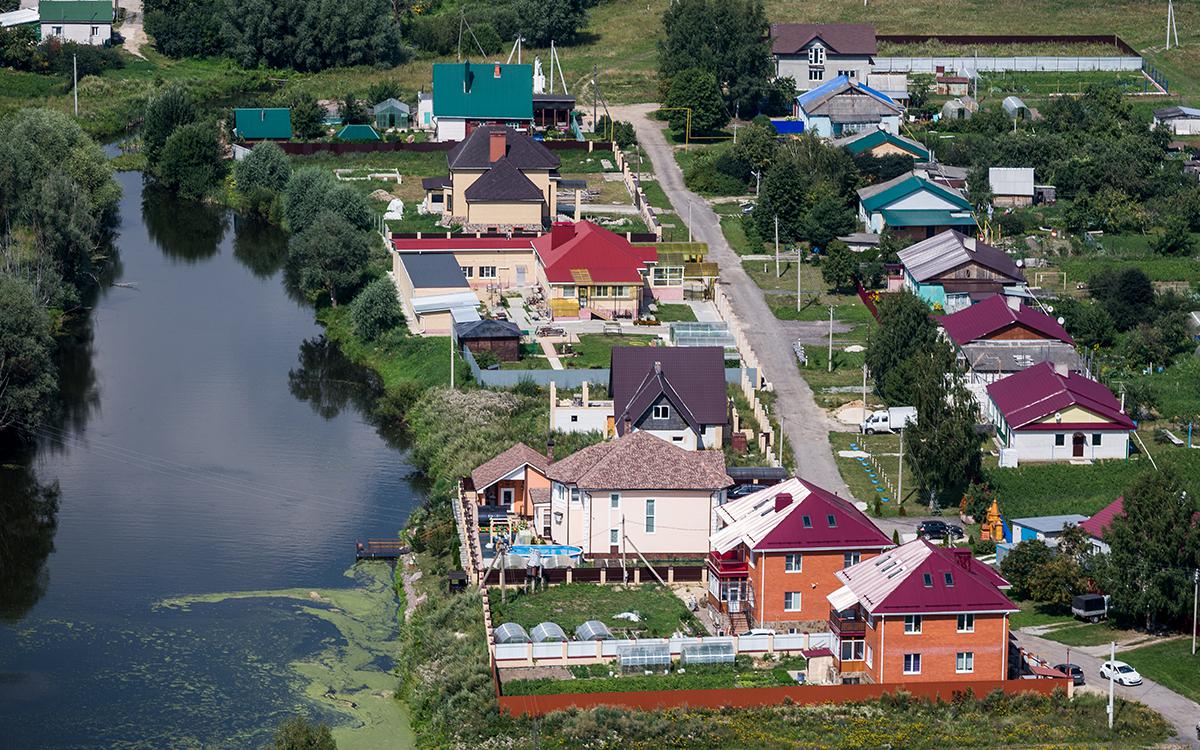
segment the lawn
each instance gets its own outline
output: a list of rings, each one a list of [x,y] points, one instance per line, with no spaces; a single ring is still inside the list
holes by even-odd
[[[1200,701],[1200,655],[1191,654],[1191,639],[1185,637],[1127,651],[1121,652],[1118,657],[1127,662],[1144,676],[1194,701]]]
[[[657,584],[630,586],[571,583],[552,587],[533,593],[509,590],[507,604],[502,602],[499,589],[492,589],[490,596],[494,623],[516,622],[528,630],[543,622],[550,621],[557,623],[568,635],[573,635],[575,628],[586,621],[595,619],[603,622],[616,634],[630,634],[642,637],[669,637],[675,632],[702,634],[704,630],[683,602],[669,590]],[[637,624],[613,616],[625,612],[636,612],[642,619]]]
[[[561,680],[550,678],[509,681],[503,684],[502,691],[505,695],[518,695],[700,689],[729,689],[796,685],[795,680],[788,674],[788,670],[804,670],[807,661],[800,657],[789,659],[758,669],[754,668],[747,657],[742,657],[733,664],[693,664],[681,668],[676,664],[665,674],[659,672],[649,675],[641,673],[623,674],[612,663],[571,667],[573,679]]]
[[[609,368],[612,348],[616,346],[648,346],[659,340],[657,336],[634,334],[579,334],[577,342],[570,344],[575,354],[561,356],[564,366],[573,369]],[[564,346],[560,343],[557,350],[562,353]]]
[[[349,306],[337,308],[323,308],[318,311],[318,320],[326,326],[326,336],[340,345],[342,350],[350,360],[370,367],[379,373],[386,388],[391,389],[409,382],[416,382],[423,386],[443,385],[450,382],[450,342],[448,337],[419,337],[408,334],[406,329],[398,329],[384,336],[377,342],[365,342],[354,334],[350,325]],[[464,384],[469,378],[469,371],[460,354],[456,356],[456,381]]]
[[[735,214],[722,215],[720,219],[720,225],[727,241],[733,251],[739,255],[748,255],[761,253],[765,251],[761,245],[757,247],[746,233],[743,216],[739,212]]]
[[[608,171],[615,171],[614,155],[611,151],[603,150],[588,151],[584,149],[571,149],[554,151],[560,160],[559,172],[563,174],[596,173]],[[606,167],[602,164],[606,160],[610,166]]]
[[[897,486],[899,462],[899,435],[878,435],[864,436],[853,433],[831,432],[829,436],[830,445],[842,476],[854,498],[868,504],[868,513],[877,517],[897,516],[899,512],[894,490]],[[865,450],[880,461],[881,466],[879,470],[868,461],[865,465],[857,459],[839,456],[839,451]],[[906,498],[911,498],[916,489],[911,470],[906,461],[904,476]],[[924,513],[925,509],[910,500],[902,505],[908,515]]]
[[[1178,422],[1200,415],[1200,358],[1192,357],[1184,357],[1160,373],[1141,376],[1135,380],[1148,382],[1158,399],[1158,412],[1166,419]],[[1177,436],[1186,441],[1186,427],[1175,432]]]
[[[1047,632],[1043,637],[1070,646],[1096,646],[1126,639],[1135,634],[1131,631],[1121,630],[1113,627],[1106,622],[1102,622],[1053,629]]]
[[[656,209],[668,211],[673,211],[673,206],[658,181],[654,180],[642,180],[640,184],[650,205]]]
[[[1010,625],[1012,629],[1059,624],[1065,624],[1078,622],[1072,615],[1055,612],[1052,607],[1044,603],[1024,601],[1018,603],[1021,611],[1010,616]]]
[[[655,315],[660,323],[679,322],[695,322],[697,319],[693,310],[689,305],[680,303],[676,304],[657,303]]]

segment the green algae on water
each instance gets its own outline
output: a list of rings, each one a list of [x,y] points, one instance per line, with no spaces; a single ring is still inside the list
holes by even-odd
[[[340,642],[326,642],[326,647],[308,659],[291,662],[290,667],[296,674],[296,698],[298,709],[307,701],[332,709],[347,719],[333,727],[339,750],[376,750],[382,746],[402,750],[416,747],[406,706],[394,696],[398,680],[390,669],[396,650],[398,604],[390,566],[382,562],[360,562],[344,573],[355,582],[352,588],[324,589],[291,589],[203,594],[170,598],[157,603],[155,608],[187,611],[197,605],[214,605],[229,601],[260,598],[292,600],[296,603],[298,612],[323,620],[333,626],[341,636]]]

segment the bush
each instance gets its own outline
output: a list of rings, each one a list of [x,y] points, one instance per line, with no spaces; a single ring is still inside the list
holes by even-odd
[[[351,308],[351,322],[356,335],[367,341],[374,341],[404,322],[404,316],[399,303],[395,285],[389,277],[382,277],[370,283],[361,291],[353,301]]]
[[[696,157],[685,174],[685,182],[689,189],[702,194],[715,195],[739,195],[745,191],[745,182],[722,172],[717,169],[716,160],[711,154],[703,154]]]
[[[196,122],[180,126],[167,139],[163,148],[158,170],[161,182],[182,197],[192,199],[201,199],[224,178],[225,163],[222,157],[215,124],[210,122]]]
[[[242,161],[235,163],[234,171],[237,189],[250,210],[268,216],[276,197],[284,190],[291,175],[291,166],[282,150],[275,143],[266,142],[256,145]]]

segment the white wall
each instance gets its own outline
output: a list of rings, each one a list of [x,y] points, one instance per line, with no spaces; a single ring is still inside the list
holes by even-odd
[[[98,46],[102,45],[111,38],[112,30],[111,24],[101,23],[94,24],[89,22],[84,24],[74,23],[41,23],[41,35],[44,40],[55,36],[67,41]],[[96,34],[92,34],[93,27],[97,30]],[[60,29],[62,33],[55,33]]]
[[[1013,446],[1017,451],[1019,462],[1036,461],[1070,461],[1073,457],[1072,437],[1076,431],[1065,431],[1061,433],[1050,431],[1013,432]],[[1123,459],[1127,456],[1128,433],[1124,431],[1109,431],[1100,432],[1101,444],[1097,446],[1092,445],[1092,436],[1095,431],[1082,431],[1085,438],[1083,458],[1091,460],[1114,459]],[[1055,434],[1064,435],[1064,445],[1055,446]]]
[[[1166,120],[1165,123],[1170,131],[1177,135],[1195,135],[1200,134],[1200,119],[1190,118],[1178,118],[1176,119]],[[1154,123],[1158,124],[1157,119]]]
[[[460,141],[465,139],[466,135],[466,120],[459,118],[452,118],[442,117],[440,118],[435,118],[435,127],[436,129],[435,140],[439,142],[450,141]]]
[[[886,206],[890,210],[912,210],[935,209],[945,209],[962,210],[957,206],[945,199],[926,190],[918,190]]]
[[[605,408],[592,406],[588,407],[578,406],[557,406],[552,410],[553,418],[552,429],[568,433],[599,432],[604,433],[607,429],[607,422],[612,413],[611,405]]]

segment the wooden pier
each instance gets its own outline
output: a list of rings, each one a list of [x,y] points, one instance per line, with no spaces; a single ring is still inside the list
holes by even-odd
[[[394,560],[408,553],[409,549],[400,539],[370,539],[365,544],[359,541],[356,545],[356,559],[360,560],[369,559],[375,559]]]

